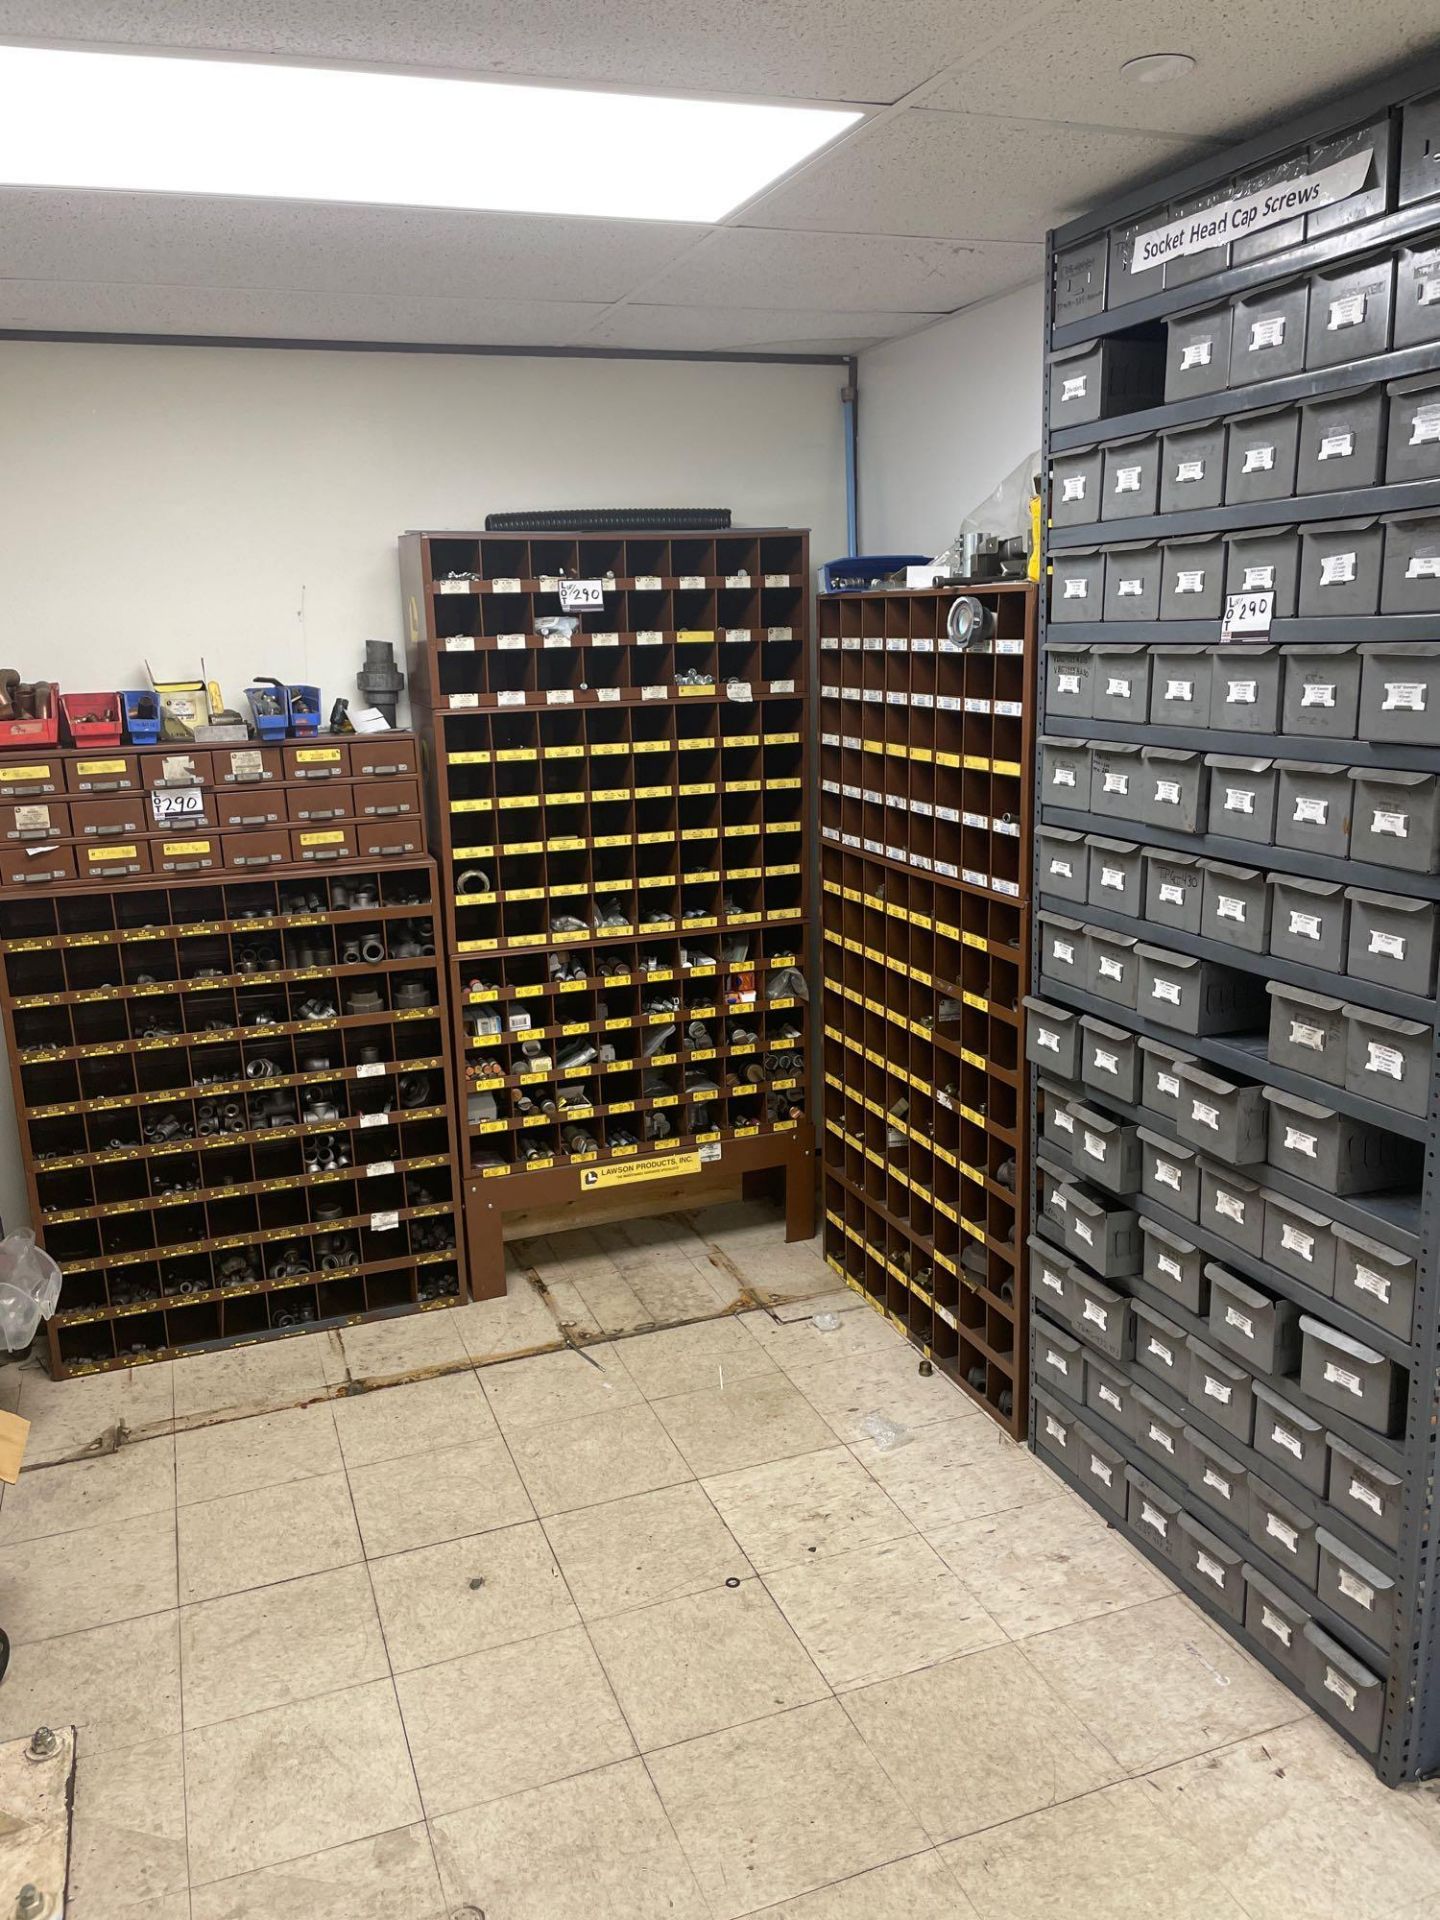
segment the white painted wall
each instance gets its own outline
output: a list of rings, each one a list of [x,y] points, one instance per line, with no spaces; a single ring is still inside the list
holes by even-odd
[[[145,658],[162,674],[187,671],[201,654],[234,706],[254,673],[272,673],[359,700],[353,681],[365,637],[402,639],[395,539],[405,528],[479,528],[487,511],[566,506],[723,505],[742,523],[810,527],[817,562],[845,552],[842,367],[205,349],[0,342],[0,607],[4,612],[3,663],[78,691],[142,684]],[[9,1229],[27,1216],[7,1075],[0,1110],[0,1215]]]
[[[1021,462],[1039,449],[1042,390],[1042,286],[1038,281],[1012,293],[967,310],[920,333],[867,350],[859,360],[860,519],[862,552],[937,552],[953,539],[963,517]]]

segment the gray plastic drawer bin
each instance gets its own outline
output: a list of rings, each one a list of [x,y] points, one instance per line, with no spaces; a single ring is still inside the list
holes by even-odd
[[[1186,1335],[1191,1357],[1189,1398],[1192,1405],[1212,1423],[1234,1439],[1249,1446],[1253,1432],[1254,1404],[1252,1377],[1244,1367],[1191,1335]]]
[[[1393,647],[1375,644],[1361,646],[1362,672],[1359,717],[1361,738],[1373,741],[1433,746],[1440,734],[1440,643],[1412,640]]]
[[[1351,769],[1354,790],[1350,858],[1409,872],[1431,874],[1440,866],[1440,776],[1430,773],[1382,769]]]
[[[1063,1393],[1069,1401],[1077,1405],[1084,1404],[1084,1349],[1074,1335],[1037,1319],[1034,1331],[1034,1352],[1035,1378],[1038,1384]]]
[[[1138,1104],[1141,1097],[1141,1041],[1130,1031],[1108,1023],[1092,1015],[1084,1015],[1080,1022],[1081,1038],[1080,1079],[1087,1088],[1129,1104]]]
[[[1229,386],[1236,388],[1301,372],[1304,362],[1308,285],[1302,279],[1260,289],[1234,301]],[[1237,242],[1237,248],[1249,246],[1262,235]]]
[[[1224,541],[1222,536],[1205,534],[1167,540],[1164,544],[1160,607],[1160,618],[1168,620],[1218,620],[1223,612],[1224,592]]]
[[[1138,984],[1138,967],[1135,954],[1137,943],[1135,938],[1095,927],[1089,927],[1086,936],[1087,959],[1085,989],[1096,996],[1132,1011],[1135,1007]]]
[[[1258,1547],[1306,1587],[1314,1590],[1318,1568],[1318,1551],[1315,1522],[1305,1511],[1252,1473],[1249,1480],[1250,1505],[1248,1534]]]
[[[1267,1111],[1260,1087],[1235,1083],[1196,1063],[1181,1068],[1181,1097],[1178,1124],[1181,1139],[1231,1166],[1249,1166],[1266,1159]]]
[[[1107,548],[1104,590],[1104,618],[1106,622],[1151,621],[1158,619],[1163,569],[1163,552],[1158,542],[1121,542]]]
[[[1257,1182],[1243,1174],[1202,1161],[1200,1172],[1200,1195],[1199,1224],[1239,1250],[1259,1259],[1263,1243],[1264,1192]]]
[[[1230,242],[1223,241],[1168,258],[1164,264],[1164,282],[1166,289],[1204,279],[1227,268],[1230,261]],[[1170,220],[1193,219],[1196,227],[1202,227],[1215,217],[1208,211],[1222,205],[1229,199],[1231,190],[1227,184],[1177,201],[1169,209]]]
[[[1072,1325],[1078,1311],[1073,1294],[1074,1264],[1066,1253],[1043,1236],[1034,1234],[1028,1236],[1030,1289],[1032,1302],[1054,1317]]]
[[[1079,1016],[1072,1010],[1056,1006],[1036,996],[1026,996],[1023,1002],[1026,1011],[1025,1048],[1027,1061],[1065,1080],[1074,1082],[1079,1076]]]
[[[1137,1009],[1144,1017],[1182,1033],[1199,1037],[1245,1031],[1262,1023],[1261,982],[1211,960],[1176,954],[1141,943],[1136,949],[1141,963]]]
[[[1440,374],[1431,373],[1388,383],[1389,408],[1384,476],[1387,485],[1410,483],[1440,478]],[[1431,306],[1437,337],[1440,337],[1440,296]],[[1436,256],[1436,286],[1440,289],[1440,254]]]
[[[1141,1214],[1140,1224],[1144,1245],[1143,1277],[1146,1284],[1192,1313],[1203,1316],[1208,1310],[1208,1281],[1203,1274],[1204,1258],[1201,1249]],[[1188,1361],[1184,1368],[1188,1380]]]
[[[1064,1231],[1065,1246],[1076,1259],[1107,1280],[1129,1276],[1140,1270],[1142,1249],[1135,1212],[1110,1195],[1078,1188],[1073,1192]],[[1081,1309],[1074,1323],[1078,1332],[1115,1358],[1126,1357],[1126,1314],[1111,1315],[1108,1325],[1110,1344],[1106,1345],[1106,1330],[1095,1314],[1088,1311],[1090,1282],[1085,1275],[1077,1275],[1077,1288],[1081,1296]]]
[[[1301,1315],[1302,1350],[1300,1382],[1303,1393],[1316,1404],[1342,1414],[1379,1434],[1392,1434],[1403,1424],[1406,1380],[1404,1371],[1381,1353],[1307,1315]]]
[[[1289,736],[1350,740],[1356,737],[1362,660],[1355,646],[1294,646],[1286,647],[1281,731]]]
[[[1051,582],[1049,620],[1052,627],[1066,622],[1095,621],[1102,618],[1105,555],[1101,548],[1065,548],[1051,554]]]
[[[1306,367],[1312,369],[1333,367],[1386,352],[1390,346],[1395,268],[1390,254],[1319,271],[1311,276],[1306,346]]]
[[[1345,972],[1350,910],[1349,894],[1341,882],[1314,880],[1278,873],[1268,875],[1272,898],[1270,954],[1329,972]]]
[[[1052,308],[1053,324],[1058,327],[1096,316],[1104,310],[1108,245],[1107,236],[1099,235],[1057,253],[1055,257]]]
[[[1386,1684],[1311,1620],[1303,1629],[1304,1650],[1307,1693],[1319,1710],[1347,1733],[1364,1751],[1378,1751],[1383,1725]]]
[[[1224,731],[1272,735],[1278,732],[1282,656],[1279,648],[1270,644],[1239,644],[1218,649],[1212,661],[1210,726]],[[1230,536],[1227,581],[1232,581],[1236,563],[1237,540]],[[1233,584],[1227,585],[1227,591],[1237,591]]]
[[[1199,934],[1202,905],[1203,873],[1196,856],[1146,848],[1144,855],[1145,877],[1145,916],[1159,927]]]
[[[1160,459],[1160,441],[1158,435],[1146,434],[1109,442],[1103,448],[1103,482],[1100,517],[1104,522],[1152,515],[1157,511]]]
[[[1164,1561],[1175,1565],[1180,1511],[1179,1504],[1161,1492],[1151,1479],[1135,1467],[1126,1465],[1125,1474],[1128,1487],[1127,1520],[1131,1532]]]
[[[1232,1620],[1241,1622],[1244,1610],[1244,1591],[1241,1555],[1221,1541],[1192,1515],[1182,1512],[1178,1520],[1178,1536],[1175,1562],[1180,1575],[1189,1587],[1202,1594]]]
[[[1136,1385],[1133,1394],[1136,1412],[1135,1442],[1156,1464],[1178,1477],[1182,1474],[1185,1460],[1184,1421],[1180,1415],[1173,1413],[1142,1386]]]
[[[1042,737],[1040,741],[1042,780],[1041,803],[1083,812],[1089,810],[1091,794],[1091,747],[1089,743]]]
[[[1089,847],[1087,838],[1077,831],[1037,825],[1035,832],[1038,854],[1040,892],[1082,906],[1088,897]]]
[[[1386,211],[1396,169],[1396,125],[1386,114],[1366,126],[1311,144],[1310,170],[1318,172],[1360,153],[1369,154],[1369,169],[1360,188],[1346,198],[1307,214],[1305,230],[1307,241],[1367,220]]]
[[[1397,271],[1393,331],[1393,344],[1397,348],[1420,344],[1440,337],[1440,244],[1422,238],[1418,243],[1401,247],[1396,256]]]
[[[1395,1584],[1392,1578],[1364,1556],[1324,1528],[1317,1529],[1319,1561],[1317,1591],[1321,1600],[1382,1649],[1390,1648],[1395,1625]]]
[[[1248,1519],[1248,1490],[1246,1469],[1196,1428],[1187,1426],[1184,1432],[1187,1444],[1186,1482],[1192,1493],[1211,1510],[1222,1515],[1242,1532],[1246,1530]]]
[[[1279,1088],[1268,1087],[1263,1092],[1269,1115],[1267,1158],[1271,1166],[1305,1181],[1324,1193],[1344,1197],[1377,1191],[1402,1184],[1406,1169],[1404,1143],[1392,1133]]]
[[[1402,207],[1440,194],[1440,91],[1406,102],[1402,115],[1397,200]]]
[[[1128,1438],[1133,1438],[1134,1426],[1133,1388],[1127,1376],[1118,1369],[1106,1365],[1102,1359],[1087,1354],[1086,1377],[1086,1407],[1116,1431]]]
[[[1135,1127],[1075,1101],[1070,1108],[1076,1122],[1077,1134],[1073,1149],[1077,1170],[1115,1194],[1131,1194],[1138,1190],[1140,1179],[1140,1147]]]
[[[1113,336],[1055,354],[1050,362],[1050,424],[1052,430],[1086,423],[1158,404],[1164,391],[1164,347],[1161,341]],[[1160,270],[1139,277],[1159,288]]]
[[[1274,761],[1210,753],[1206,757],[1209,779],[1208,831],[1212,834],[1265,846],[1273,844],[1278,778]]]
[[[1087,930],[1078,920],[1043,910],[1036,915],[1040,938],[1040,969],[1042,980],[1083,990],[1087,984]]]
[[[1242,1570],[1246,1596],[1244,1622],[1247,1631],[1268,1653],[1271,1658],[1303,1685],[1306,1677],[1306,1643],[1303,1632],[1310,1620],[1309,1614],[1263,1575],[1247,1564]]]
[[[1279,406],[1235,416],[1231,421],[1227,445],[1225,499],[1229,505],[1288,498],[1294,493],[1298,453],[1299,407]]]
[[[1101,449],[1097,447],[1058,455],[1052,461],[1050,479],[1049,516],[1052,526],[1061,527],[1095,523],[1100,516],[1102,464]]]
[[[1375,614],[1379,609],[1383,531],[1378,518],[1307,524],[1301,528],[1301,567],[1298,612],[1301,617],[1361,616]]]
[[[1133,1347],[1133,1324],[1131,1304],[1127,1296],[1104,1284],[1077,1267],[1074,1279],[1074,1293],[1078,1308],[1072,1324],[1075,1331],[1087,1344],[1103,1356],[1116,1360],[1128,1359]]]
[[[1096,741],[1091,744],[1090,812],[1128,822],[1132,827],[1140,816],[1143,792],[1141,749],[1138,745],[1125,745]]]
[[[1141,817],[1146,824],[1177,833],[1194,833],[1204,830],[1208,803],[1208,769],[1204,756],[1199,751],[1152,747],[1142,749],[1144,776],[1141,786]]]
[[[1435,977],[1437,907],[1435,902],[1359,888],[1347,889],[1351,910],[1346,970],[1353,977],[1428,997],[1432,993]]]
[[[1326,1436],[1330,1454],[1329,1499],[1336,1511],[1347,1516],[1378,1541],[1394,1550],[1400,1545],[1403,1485],[1399,1476],[1375,1462],[1332,1432]]]
[[[1163,262],[1133,271],[1134,244],[1138,236],[1161,223],[1155,215],[1109,230],[1109,256],[1106,305],[1111,310],[1160,291],[1163,285]]]
[[[1125,1457],[1084,1423],[1077,1425],[1079,1448],[1077,1459],[1072,1463],[1094,1498],[1116,1518],[1123,1520],[1126,1515],[1126,1484],[1124,1476]]]
[[[1142,851],[1137,843],[1092,836],[1089,841],[1088,903],[1139,918],[1143,916],[1143,868]]]
[[[1374,387],[1314,400],[1302,407],[1296,490],[1300,497],[1377,485],[1382,479],[1385,442],[1385,394],[1381,388]]]
[[[1420,515],[1392,514],[1384,517],[1384,550],[1380,607],[1381,613],[1440,613],[1440,514]]]
[[[1193,1063],[1194,1055],[1176,1049],[1168,1043],[1145,1036],[1138,1039],[1138,1046],[1141,1062],[1141,1087],[1139,1102],[1160,1117],[1177,1124],[1183,1092],[1180,1069]]]
[[[1257,1452],[1285,1470],[1305,1488],[1323,1497],[1326,1489],[1329,1457],[1324,1428],[1321,1423],[1294,1406],[1263,1382],[1257,1382],[1255,1388],[1256,1412],[1253,1445]]]
[[[1336,1250],[1332,1223],[1329,1216],[1273,1190],[1267,1190],[1263,1258],[1278,1271],[1305,1283],[1325,1296],[1333,1296]]]
[[[1339,1221],[1333,1226],[1336,1252],[1334,1298],[1380,1328],[1408,1342],[1412,1338],[1416,1264],[1415,1256],[1402,1253]]]
[[[1183,1398],[1187,1392],[1189,1375],[1189,1351],[1185,1344],[1185,1331],[1161,1313],[1138,1300],[1135,1305],[1135,1364],[1165,1382]]]
[[[1092,689],[1093,717],[1097,719],[1129,721],[1142,725],[1148,716],[1150,671],[1150,653],[1148,648],[1137,643],[1096,646],[1092,649]]]
[[[1072,1094],[1066,1086],[1041,1076],[1038,1080],[1038,1090],[1044,1098],[1040,1134],[1042,1143],[1055,1146],[1064,1154],[1071,1154],[1076,1133],[1076,1126],[1071,1110]]]
[[[1205,727],[1208,723],[1211,694],[1211,655],[1207,648],[1200,646],[1156,646],[1151,649],[1151,673],[1149,719],[1152,725],[1179,727]]]
[[[1429,1025],[1355,1006],[1344,1008],[1348,1024],[1345,1085],[1349,1091],[1410,1115],[1423,1116],[1427,1111],[1434,1043],[1433,1029]]]
[[[1092,660],[1089,645],[1056,643],[1046,649],[1045,711],[1048,718],[1090,718],[1092,713]]]
[[[1271,913],[1271,897],[1264,875],[1256,869],[1215,861],[1202,861],[1205,873],[1202,901],[1202,936],[1257,956],[1267,952]]]
[[[1196,1150],[1141,1127],[1139,1134],[1141,1153],[1141,1191],[1145,1199],[1165,1208],[1187,1221],[1197,1221],[1199,1213],[1200,1162]]]
[[[1058,1236],[1062,1236],[1068,1221],[1074,1182],[1069,1170],[1057,1170],[1053,1163],[1045,1160],[1043,1144],[1038,1157],[1038,1211],[1052,1226]]]
[[[1038,1450],[1070,1465],[1078,1449],[1072,1442],[1077,1423],[1076,1416],[1066,1407],[1037,1389],[1034,1394],[1034,1416],[1036,1439]]]
[[[1267,1056],[1270,1062],[1303,1073],[1332,1086],[1344,1086],[1347,1027],[1342,1001],[1270,979],[1266,984],[1271,1006]]]
[[[1205,1269],[1211,1284],[1209,1320],[1210,1336],[1214,1343],[1243,1361],[1252,1373],[1282,1377],[1296,1372],[1300,1356],[1299,1309],[1291,1300],[1274,1297],[1248,1283],[1214,1261]]]
[[[1159,494],[1159,511],[1163,513],[1219,507],[1223,498],[1225,434],[1225,421],[1214,420],[1168,431],[1162,435]]]
[[[1228,385],[1232,330],[1232,311],[1228,301],[1167,320],[1167,331],[1164,398],[1166,403],[1224,390]]]
[[[1293,525],[1228,534],[1227,539],[1226,594],[1270,592],[1274,595],[1273,618],[1286,618],[1295,615],[1298,598],[1299,560],[1300,550],[1298,529]]]
[[[1278,763],[1275,845],[1337,858],[1345,857],[1349,851],[1352,793],[1347,769],[1328,763],[1287,761]]]

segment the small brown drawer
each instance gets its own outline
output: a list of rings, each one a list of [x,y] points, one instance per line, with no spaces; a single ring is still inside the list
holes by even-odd
[[[99,795],[136,791],[142,786],[139,756],[133,753],[119,753],[100,756],[82,756],[68,762],[68,790],[73,794]]]
[[[207,750],[198,750],[183,743],[167,743],[145,754],[142,760],[142,772],[146,788],[181,788],[210,785],[213,777],[212,754]]]
[[[10,756],[0,745],[0,797],[19,798],[34,794],[45,795],[64,792],[64,763],[57,757],[41,760]]]
[[[281,749],[285,780],[311,780],[343,778],[350,774],[349,743],[331,739],[309,743],[296,742],[285,744]]]
[[[222,829],[266,828],[285,824],[287,820],[286,793],[283,787],[269,788],[256,784],[232,788],[219,787],[208,797],[218,825]]]
[[[213,870],[222,864],[222,841],[214,834],[180,834],[160,838],[151,843],[153,871],[177,875]]]
[[[0,846],[0,887],[15,888],[51,885],[76,879],[76,850],[73,845],[62,844],[28,851],[18,846]]]
[[[275,865],[288,864],[296,857],[292,850],[292,838],[288,828],[279,828],[227,833],[222,836],[221,847],[225,866],[242,870],[267,868]]]
[[[376,735],[359,734],[350,742],[351,770],[356,778],[390,778],[404,775],[417,776],[419,768],[417,741],[413,735],[381,733]]]
[[[283,750],[277,746],[251,746],[211,749],[215,785],[220,787],[261,783],[280,783],[284,778]]]
[[[35,798],[35,800],[0,803],[0,841],[7,845],[70,837],[72,830],[70,822],[70,808],[66,803]]]
[[[391,819],[408,816],[418,816],[421,810],[420,792],[417,780],[406,778],[393,780],[358,780],[354,783],[352,809],[354,817],[360,820],[373,819]]]
[[[356,854],[355,828],[352,823],[337,826],[308,828],[292,827],[290,834],[291,856],[294,861],[309,864],[319,864],[354,858]]]
[[[132,837],[146,833],[150,827],[145,795],[138,791],[109,797],[78,798],[71,802],[69,810],[75,836],[85,841]]]
[[[137,837],[127,840],[83,841],[75,845],[76,867],[79,879],[109,882],[152,872],[150,845],[145,839]]]
[[[407,818],[387,821],[356,821],[353,831],[359,856],[365,858],[403,857],[424,853],[424,833],[422,821],[414,815]]]
[[[354,815],[353,800],[353,786],[350,781],[328,780],[311,786],[293,785],[288,790],[288,817],[292,825],[315,825],[352,819]]]

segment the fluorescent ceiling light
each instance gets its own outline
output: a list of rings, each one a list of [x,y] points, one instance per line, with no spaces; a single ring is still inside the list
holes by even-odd
[[[17,186],[121,190],[706,222],[718,220],[863,117],[856,111],[682,98],[204,58],[179,58],[0,46],[0,182]]]

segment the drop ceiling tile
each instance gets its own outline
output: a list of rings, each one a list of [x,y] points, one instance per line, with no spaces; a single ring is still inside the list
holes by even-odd
[[[1142,10],[1131,0],[1053,0],[1041,21],[957,60],[954,72],[925,98],[928,106],[1229,138],[1269,125],[1321,95],[1348,92],[1371,76],[1438,44],[1435,0],[1386,0],[1385,6],[1357,7],[1290,0],[1149,0]],[[1136,55],[1160,50],[1189,52],[1199,63],[1192,75],[1160,85],[1145,86],[1120,78],[1120,64]]]
[[[917,109],[859,129],[833,154],[820,156],[799,175],[745,212],[746,225],[967,239],[1042,240],[1048,228],[1132,182],[1169,171],[1202,148],[1193,140],[1161,135]]]
[[[749,228],[721,229],[644,289],[647,300],[657,303],[811,309],[835,313],[869,311],[945,312],[1022,283],[1044,269],[1041,243],[972,242],[968,244],[862,234],[810,233]]]
[[[629,304],[616,308],[599,321],[578,344],[676,350],[713,351],[851,353],[923,326],[931,316],[912,312],[843,312]]]

